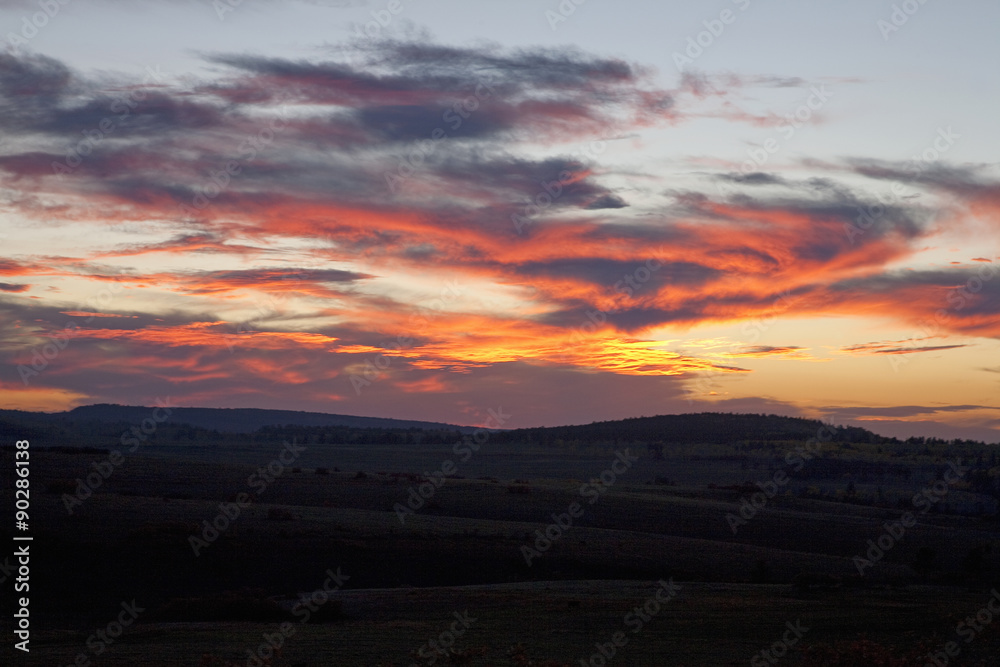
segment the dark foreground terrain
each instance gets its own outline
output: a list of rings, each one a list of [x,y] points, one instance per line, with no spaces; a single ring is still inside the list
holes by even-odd
[[[809,445],[807,439],[687,445],[651,442],[517,442],[514,436],[495,437],[465,459],[451,443],[326,443],[313,432],[299,445],[284,437],[210,441],[165,427],[133,453],[95,432],[71,446],[50,440],[44,429],[31,432],[31,653],[14,651],[12,547],[5,547],[2,664],[57,665],[539,665],[1000,665],[1000,533],[995,506],[996,447],[970,443],[827,442]],[[14,448],[3,447],[3,508],[13,508]],[[800,465],[788,454],[811,453]]]

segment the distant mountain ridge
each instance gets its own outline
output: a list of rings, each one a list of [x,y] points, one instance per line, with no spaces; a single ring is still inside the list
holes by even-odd
[[[892,442],[896,438],[885,438],[863,428],[850,426],[837,426],[812,419],[774,415],[743,413],[722,413],[707,412],[663,415],[597,422],[587,424],[510,430],[496,436],[501,441],[524,440],[547,444],[555,440],[590,442],[598,441],[633,440],[669,443],[673,442],[728,443],[737,440],[790,440],[803,441],[813,438],[846,442]]]
[[[425,421],[332,414],[300,411],[247,408],[216,408],[172,407],[167,422],[232,433],[250,433],[266,426],[337,426],[354,428],[405,429],[443,429],[466,432],[475,430],[471,427]],[[15,411],[0,411],[0,420],[7,414],[31,421],[49,422],[68,421],[141,424],[143,420],[151,418],[155,407],[108,404],[96,404],[74,408],[66,412],[50,413]]]
[[[522,442],[550,444],[559,440],[581,442],[712,443],[726,444],[741,440],[766,441],[804,441],[814,438],[844,442],[892,443],[902,441],[894,437],[880,435],[858,426],[837,426],[812,419],[771,414],[704,412],[637,417],[583,424],[499,430],[494,432],[493,439],[498,442]],[[168,422],[175,426],[188,426],[231,434],[252,433],[266,427],[374,429],[384,431],[418,429],[428,431],[472,433],[478,428],[437,422],[287,410],[248,408],[217,408],[173,407]],[[17,432],[8,428],[17,424],[64,429],[71,423],[93,423],[136,426],[154,416],[155,406],[130,406],[114,404],[95,404],[55,413],[36,412],[0,409],[0,433]],[[927,437],[929,441],[949,441],[945,439]]]

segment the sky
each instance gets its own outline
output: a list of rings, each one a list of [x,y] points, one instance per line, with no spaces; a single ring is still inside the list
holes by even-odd
[[[773,413],[858,425],[886,435],[1000,440],[1000,134],[997,130],[1000,5],[989,0],[695,1],[518,0],[4,0],[0,13],[0,406],[53,412],[93,403],[289,409],[482,425],[499,411],[510,428],[702,411]]]

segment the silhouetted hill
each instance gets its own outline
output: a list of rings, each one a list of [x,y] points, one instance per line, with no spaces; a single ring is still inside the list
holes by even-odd
[[[442,423],[297,411],[242,408],[235,409],[178,407],[172,408],[168,421],[172,424],[183,424],[221,432],[248,433],[256,431],[262,427],[291,425],[312,427],[335,426],[354,428],[403,429],[415,428],[433,430],[469,431],[473,429]],[[65,421],[139,424],[153,416],[154,407],[107,404],[97,404],[78,407],[70,411],[57,413],[38,413],[19,411],[0,411],[0,419],[9,418],[22,422],[49,423]]]
[[[805,441],[823,434],[822,439],[845,443],[901,443],[900,439],[879,435],[861,427],[828,425],[816,420],[775,415],[708,412],[652,416],[574,425],[496,431],[492,437],[495,442],[551,445],[560,442],[570,444],[631,442],[658,443],[726,444],[750,441]],[[241,434],[260,433],[277,439],[294,437],[324,442],[372,442],[381,443],[453,441],[457,434],[474,432],[475,427],[432,422],[297,411],[244,408],[233,409],[180,407],[173,409],[167,423],[176,430],[186,426],[201,429],[201,434],[188,433],[185,437],[191,440],[209,438],[213,432],[231,437]],[[0,435],[19,438],[45,435],[50,438],[119,431],[141,424],[154,415],[154,407],[97,404],[57,413],[0,410]],[[907,443],[913,445],[950,442],[942,438],[908,438]],[[952,440],[951,442],[980,443],[974,440]]]
[[[823,431],[822,439],[834,439],[840,442],[897,442],[895,438],[885,438],[862,428],[831,426],[817,420],[772,415],[724,413],[696,413],[690,414],[665,415],[599,422],[583,425],[520,429],[508,431],[496,436],[500,441],[526,441],[549,445],[556,440],[584,442],[643,441],[647,442],[728,443],[739,440],[791,440],[802,441],[819,436],[821,429],[830,429],[837,435]]]

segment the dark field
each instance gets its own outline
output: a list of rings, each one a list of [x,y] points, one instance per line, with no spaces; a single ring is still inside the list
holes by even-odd
[[[103,451],[48,451],[32,442],[31,652],[25,665],[86,665],[601,665],[600,643],[615,665],[925,665],[952,640],[960,653],[949,664],[998,665],[1000,621],[958,627],[985,607],[1000,574],[1000,542],[994,500],[969,484],[974,466],[953,481],[940,480],[948,459],[931,452],[891,457],[907,474],[874,466],[874,450],[851,448],[866,464],[834,477],[822,472],[834,464],[816,459],[795,470],[782,460],[787,445],[740,457],[715,446],[677,448],[658,461],[643,447],[629,448],[637,462],[616,464],[615,446],[568,449],[488,444],[464,462],[447,446],[308,446],[278,464],[281,442],[240,447],[152,445],[124,458],[88,497],[69,503],[78,483],[109,457]],[[884,555],[859,570],[858,561],[887,530],[897,533]],[[133,603],[138,610],[118,637],[100,636]],[[730,524],[754,493],[761,507],[745,514],[734,535]],[[413,512],[400,510],[422,485],[425,496]],[[927,513],[911,496],[930,488]],[[789,477],[770,495],[768,485],[782,469]],[[449,649],[435,653],[428,642],[443,635]],[[8,479],[4,485],[3,506],[14,504]],[[914,513],[916,526],[897,524],[906,511]],[[267,638],[282,651],[268,663]],[[12,449],[6,448],[4,470],[12,470]],[[4,624],[14,611],[7,597]]]

